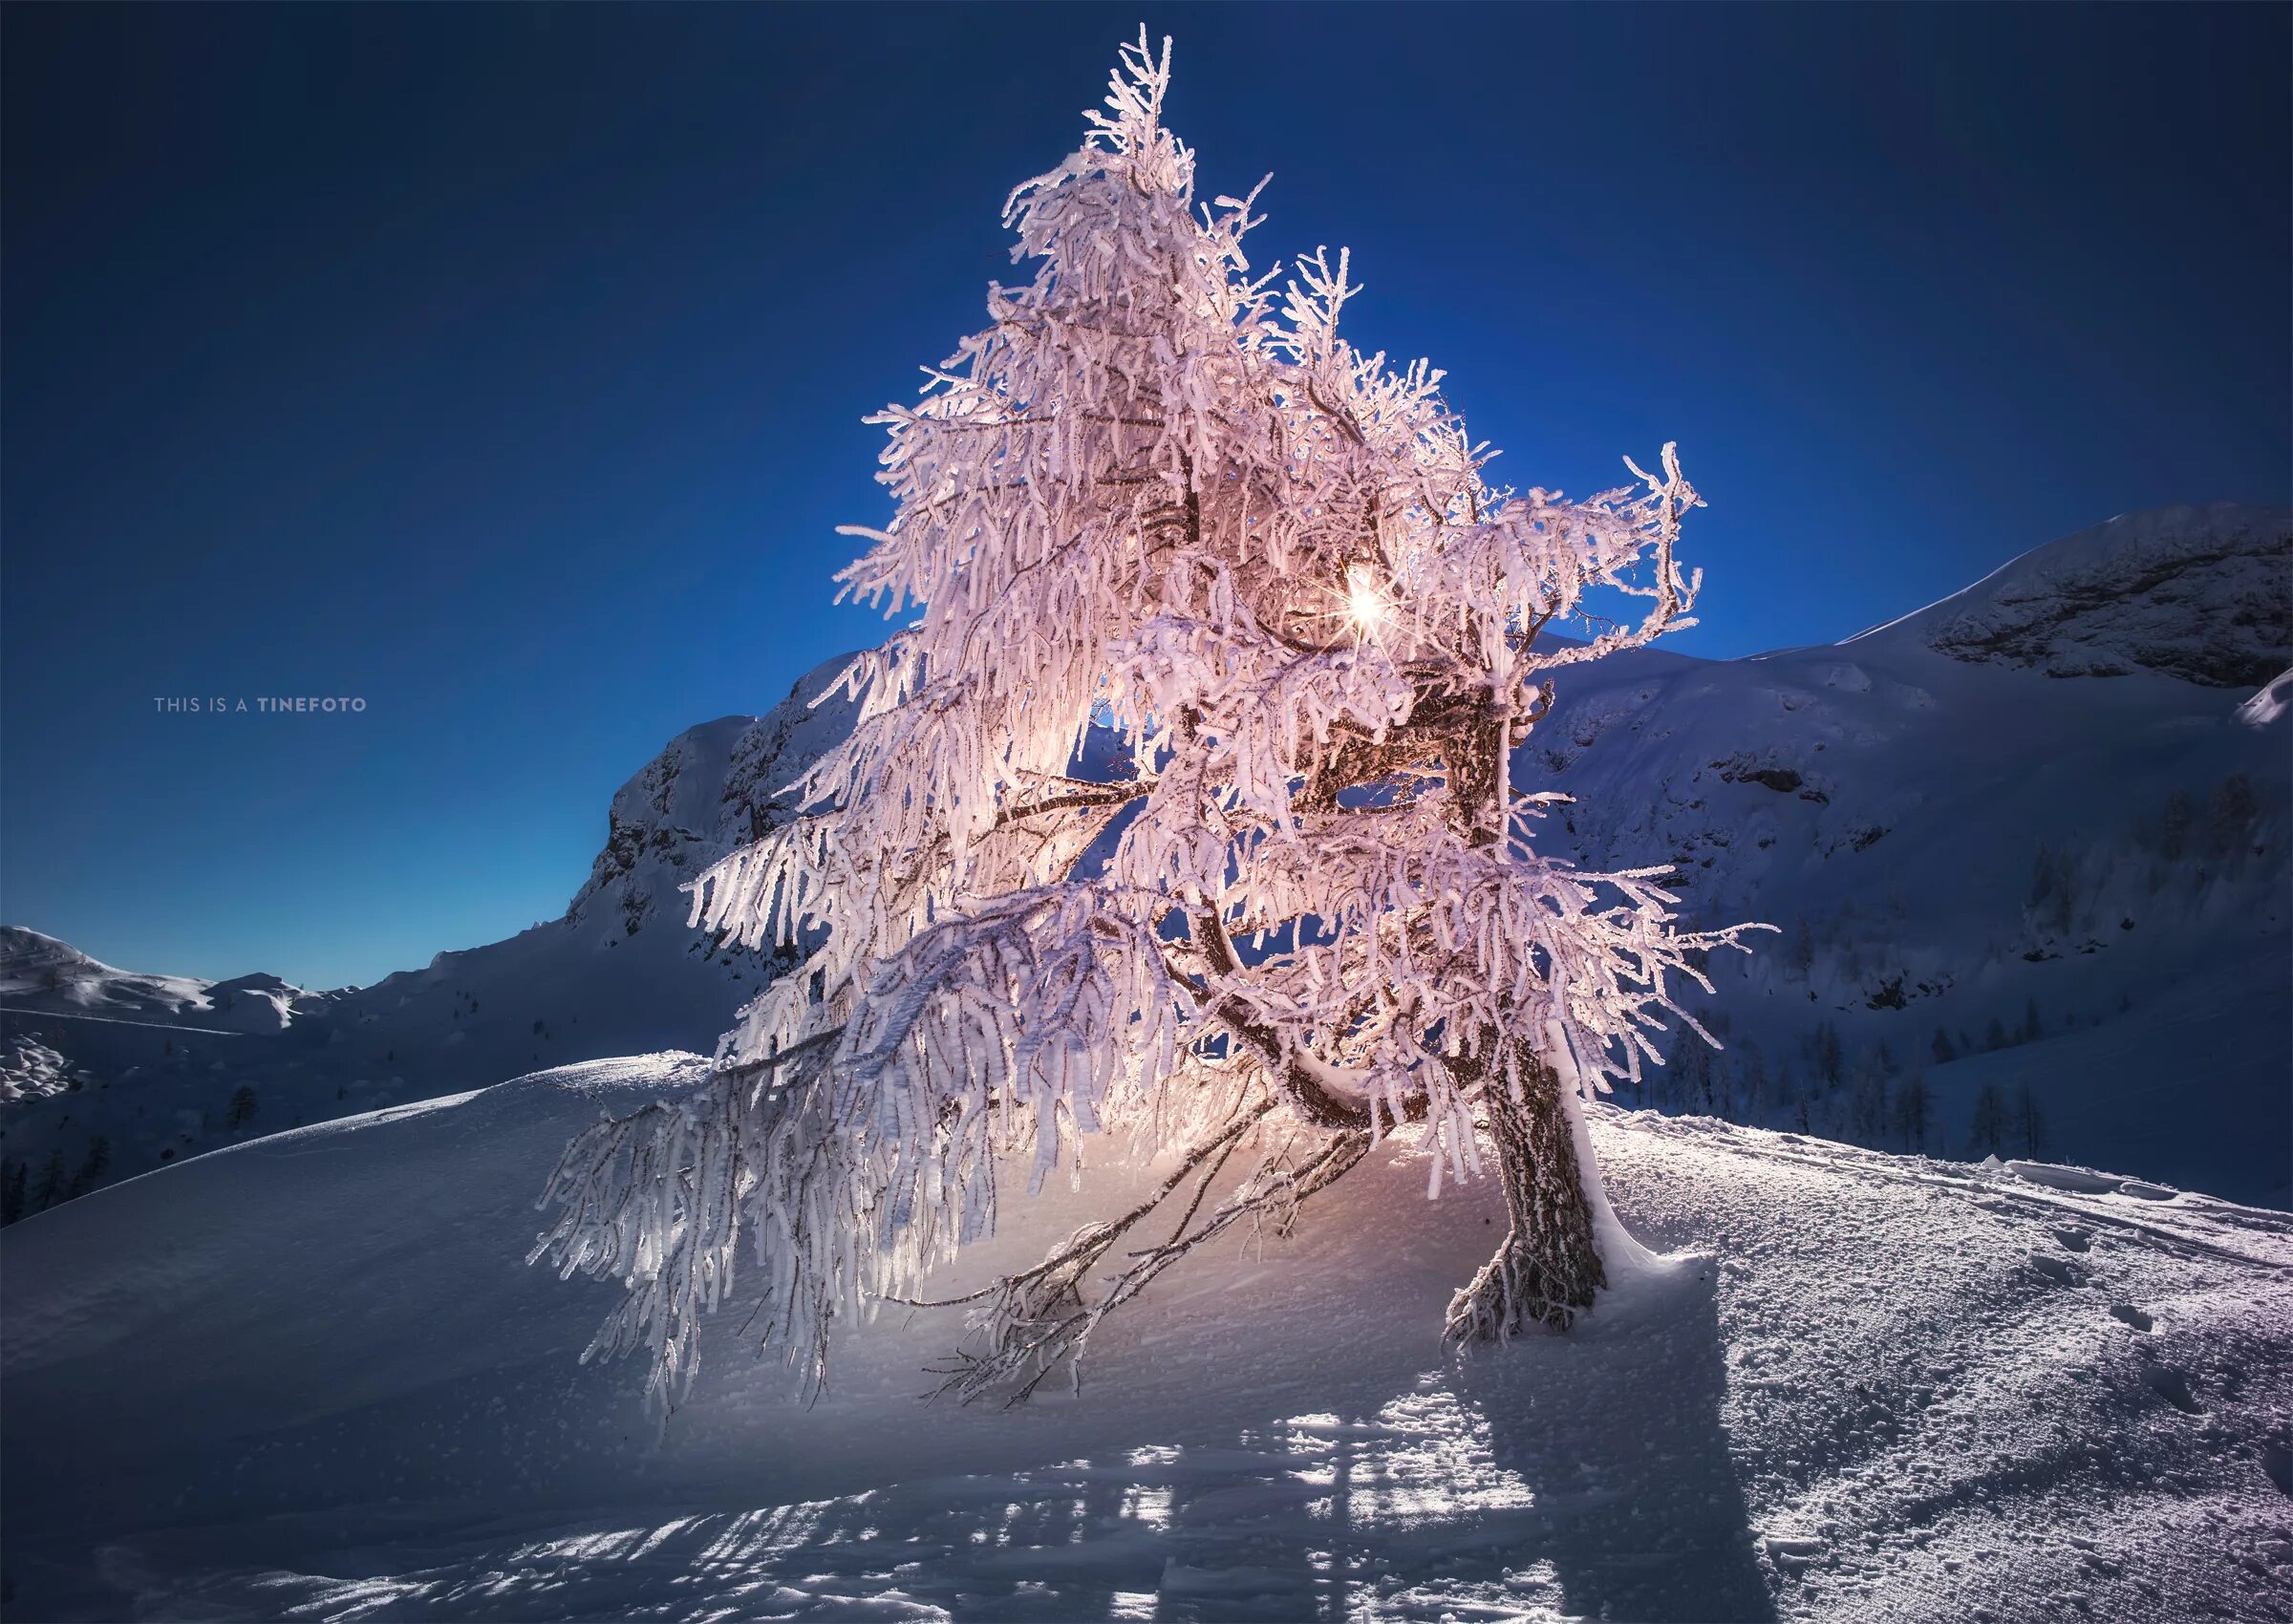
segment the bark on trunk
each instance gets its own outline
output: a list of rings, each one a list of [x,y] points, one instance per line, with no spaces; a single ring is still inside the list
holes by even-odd
[[[1571,1122],[1563,1104],[1558,1079],[1550,1068],[1524,1057],[1517,1100],[1500,1079],[1491,1078],[1484,1094],[1490,1134],[1497,1147],[1510,1218],[1509,1230],[1495,1254],[1453,1299],[1447,1314],[1447,1336],[1456,1341],[1493,1340],[1512,1336],[1531,1323],[1567,1330],[1577,1313],[1590,1307],[1605,1279]]]

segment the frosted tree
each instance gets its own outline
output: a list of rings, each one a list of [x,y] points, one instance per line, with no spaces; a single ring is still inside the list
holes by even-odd
[[[1425,1158],[1429,1191],[1494,1170],[1511,1218],[1496,1254],[1456,1294],[1446,1328],[1458,1340],[1569,1324],[1603,1286],[1606,1213],[1578,1104],[1650,1063],[1704,955],[1744,930],[1682,931],[1657,869],[1591,874],[1538,855],[1529,834],[1544,801],[1512,786],[1509,759],[1553,702],[1552,674],[1686,627],[1701,580],[1675,557],[1693,492],[1667,445],[1657,472],[1587,501],[1497,489],[1426,363],[1397,368],[1339,335],[1353,284],[1345,254],[1254,276],[1243,247],[1257,193],[1196,205],[1193,157],[1161,123],[1169,65],[1140,38],[1077,153],[1012,194],[1005,215],[1033,280],[989,292],[990,324],[933,370],[917,404],[887,408],[882,474],[897,511],[839,580],[903,626],[844,674],[859,723],[789,791],[799,815],[691,884],[696,927],[802,958],[749,1006],[693,1096],[597,1124],[570,1144],[544,1197],[561,1209],[532,1255],[628,1285],[591,1353],[649,1349],[656,1392],[673,1400],[691,1381],[701,1316],[732,1294],[744,1238],[761,1336],[817,1383],[836,1322],[884,1301],[923,1301],[929,1272],[996,1224],[1011,1188],[1113,1160],[1152,1166],[1141,1199],[963,1301],[970,1329],[946,1376],[957,1395],[1026,1394],[1172,1264],[1237,1229],[1278,1232],[1388,1140]]]

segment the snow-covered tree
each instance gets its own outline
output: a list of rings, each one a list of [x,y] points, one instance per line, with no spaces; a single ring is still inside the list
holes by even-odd
[[[1125,1157],[1160,1173],[1140,1201],[968,1299],[971,1332],[948,1382],[961,1396],[1030,1390],[1175,1261],[1239,1226],[1278,1230],[1389,1137],[1425,1156],[1429,1195],[1495,1165],[1511,1227],[1447,1318],[1461,1340],[1569,1323],[1603,1285],[1604,1207],[1577,1102],[1649,1063],[1704,954],[1749,930],[1681,931],[1658,869],[1589,874],[1537,854],[1529,832],[1543,801],[1511,785],[1510,759],[1552,703],[1552,674],[1686,627],[1701,580],[1675,557],[1682,516],[1699,502],[1667,445],[1657,472],[1587,501],[1496,489],[1427,363],[1396,368],[1338,332],[1354,284],[1344,253],[1254,276],[1242,246],[1257,193],[1196,204],[1193,156],[1161,122],[1169,64],[1140,38],[1077,154],[1012,193],[1006,217],[1033,280],[989,293],[990,324],[933,370],[918,404],[887,408],[883,473],[897,513],[840,578],[847,593],[906,622],[842,680],[860,704],[856,730],[792,788],[801,814],[692,883],[696,927],[804,957],[744,1011],[698,1093],[592,1127],[570,1145],[544,1198],[563,1207],[533,1256],[624,1280],[630,1291],[591,1351],[651,1350],[657,1391],[674,1399],[693,1374],[698,1318],[733,1293],[739,1245],[748,1239],[762,1337],[817,1382],[834,1321],[881,1301],[918,1301],[932,1269],[996,1225],[1010,1186]]]

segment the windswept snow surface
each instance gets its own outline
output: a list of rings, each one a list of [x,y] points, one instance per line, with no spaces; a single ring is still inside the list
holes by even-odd
[[[1436,1341],[1445,1298],[1490,1248],[1502,1200],[1485,1185],[1425,1205],[1423,1166],[1381,1157],[1323,1198],[1293,1240],[1232,1246],[1174,1273],[1095,1344],[1083,1389],[1010,1411],[923,1403],[924,1367],[958,1336],[950,1312],[892,1313],[842,1337],[830,1393],[808,1409],[742,1348],[738,1308],[714,1322],[698,1389],[662,1432],[641,1410],[636,1369],[575,1363],[615,1288],[525,1268],[534,1192],[567,1137],[586,1121],[690,1085],[697,1061],[668,1054],[544,1072],[480,1092],[271,1136],[125,1183],[26,1220],[2,1236],[6,1609],[11,1617],[1061,1619],[1119,1618],[2120,1619],[2293,1618],[2293,1219],[2077,1168],[1939,1164],[1703,1121],[1598,1112],[1592,1127],[1622,1222],[1665,1257],[1631,1272],[1578,1329],[1454,1359]],[[1005,1234],[961,1260],[949,1288],[1025,1259],[1123,1194],[1115,1175],[1009,1207]],[[1407,1207],[1401,1244],[1363,1213]]]

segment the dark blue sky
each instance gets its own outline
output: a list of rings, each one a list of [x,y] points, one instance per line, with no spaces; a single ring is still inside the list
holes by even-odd
[[[1688,651],[1722,655],[1835,638],[1945,594],[2027,546],[2137,506],[2213,498],[2285,501],[2289,452],[2288,12],[2285,7],[1022,9],[15,7],[0,11],[5,670],[3,915],[136,969],[359,982],[557,914],[585,873],[613,787],[687,724],[769,706],[815,660],[875,635],[872,620],[827,607],[840,523],[883,521],[867,414],[980,323],[985,282],[1012,278],[996,210],[1012,184],[1059,161],[1137,21],[1178,38],[1171,122],[1201,155],[1207,194],[1273,174],[1259,259],[1345,243],[1369,291],[1349,312],[1356,341],[1434,360],[1506,479],[1587,492],[1672,438],[1711,504],[1693,536],[1711,581]],[[158,715],[155,695],[360,694],[359,717]]]

